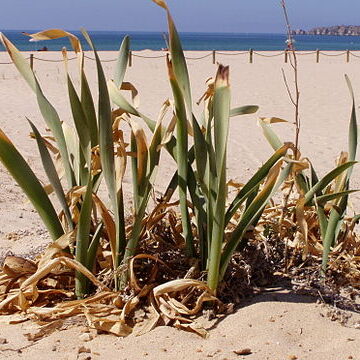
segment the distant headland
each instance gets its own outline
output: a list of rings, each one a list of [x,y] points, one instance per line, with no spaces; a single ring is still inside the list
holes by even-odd
[[[350,25],[336,25],[338,26],[322,27],[318,27],[308,30],[299,29],[297,30],[293,30],[292,33],[294,35],[327,35],[348,36],[359,36],[360,34],[360,26]]]

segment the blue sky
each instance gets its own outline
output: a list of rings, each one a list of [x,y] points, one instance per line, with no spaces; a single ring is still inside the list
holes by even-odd
[[[164,31],[166,27],[164,12],[150,0],[64,0],[60,1],[48,0],[0,0],[0,29],[30,29],[63,28],[69,30],[77,30],[83,26],[90,30],[148,31]],[[284,23],[281,9],[279,4],[280,0],[167,0],[179,30],[193,32],[271,32],[278,33],[284,31]],[[344,24],[360,25],[360,0],[287,0],[289,13],[293,28],[309,28],[317,26]]]

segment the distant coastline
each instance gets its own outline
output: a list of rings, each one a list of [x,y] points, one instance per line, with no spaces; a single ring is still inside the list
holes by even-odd
[[[298,29],[292,31],[293,35],[321,35],[344,36],[360,36],[360,26],[350,25],[336,25],[338,26],[322,27],[316,27],[309,30]]]
[[[281,34],[259,33],[180,33],[184,50],[191,51],[247,51],[252,48],[255,51],[280,51],[286,48],[287,35],[285,33]],[[112,31],[89,31],[90,35],[99,51],[118,51],[121,42],[126,33],[130,35],[131,40],[130,45],[131,50],[138,51],[146,49],[156,50],[160,50],[166,47],[164,40],[163,33],[159,32],[134,32]],[[307,35],[303,36],[296,36],[296,49],[300,51],[312,51],[318,49],[325,51],[340,51],[351,50],[356,51],[360,50],[360,39],[355,36],[328,36]],[[25,28],[24,30],[13,31],[3,30],[4,34],[22,51],[27,51],[34,52],[45,47],[50,51],[60,51],[64,46],[70,49],[71,47],[69,40],[65,38],[49,41],[29,42],[29,38],[21,33],[22,31],[31,32]],[[81,39],[84,50],[89,50],[88,45],[84,42],[80,33],[76,31],[72,32]],[[5,50],[0,42],[0,52]]]

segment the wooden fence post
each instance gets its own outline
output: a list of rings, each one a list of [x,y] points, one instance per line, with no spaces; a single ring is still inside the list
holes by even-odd
[[[133,66],[132,65],[132,52],[130,49],[129,54],[129,67]]]
[[[214,49],[212,52],[212,63],[215,64],[216,60],[216,53]]]
[[[249,62],[252,63],[253,63],[253,49],[250,49],[249,52]]]
[[[285,56],[285,59],[284,60],[286,64],[288,61],[288,51],[286,48],[284,52]]]
[[[34,62],[34,55],[32,54],[30,54],[30,64],[31,70],[33,70]]]
[[[347,50],[346,53],[346,62],[349,63],[350,59],[350,50]]]
[[[320,50],[318,48],[316,51],[316,62],[319,63],[320,54]]]

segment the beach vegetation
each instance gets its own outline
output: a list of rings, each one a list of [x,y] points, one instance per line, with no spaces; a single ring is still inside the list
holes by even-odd
[[[125,77],[129,57],[130,39],[125,37],[120,47],[113,79],[106,80],[101,60],[91,39],[84,29],[82,34],[92,50],[96,65],[98,89],[91,91],[85,69],[84,55],[79,38],[63,30],[48,30],[28,35],[35,39],[54,39],[67,36],[78,58],[80,89],[76,88],[69,72],[67,50],[63,51],[69,102],[73,124],[64,123],[43,91],[38,78],[22,55],[3,34],[1,39],[14,64],[35,95],[41,113],[49,132],[44,134],[28,119],[49,184],[44,186],[8,137],[0,129],[0,159],[27,196],[40,216],[53,241],[35,264],[28,261],[26,273],[17,271],[19,259],[9,258],[3,265],[5,292],[0,303],[0,312],[28,311],[40,318],[49,320],[84,313],[91,327],[123,336],[132,332],[130,316],[139,305],[147,309],[150,321],[146,331],[161,323],[170,324],[203,335],[207,334],[190,320],[208,303],[219,310],[223,307],[220,299],[235,254],[243,254],[249,245],[249,235],[263,240],[271,234],[279,242],[284,242],[283,238],[300,239],[302,260],[313,254],[309,241],[310,233],[321,239],[322,269],[325,273],[330,252],[349,231],[343,230],[358,219],[344,220],[348,206],[348,197],[354,190],[349,187],[352,169],[356,162],[357,132],[354,93],[349,132],[349,151],[341,155],[335,168],[319,179],[309,159],[302,158],[296,139],[295,144],[281,141],[272,128],[272,124],[284,121],[278,118],[260,118],[259,123],[274,152],[246,182],[238,186],[235,196],[229,198],[227,168],[229,125],[238,116],[257,113],[256,105],[231,106],[230,68],[219,63],[215,76],[207,81],[204,94],[198,102],[204,107],[198,116],[195,111],[189,74],[180,39],[170,12],[164,0],[153,0],[167,13],[169,50],[166,65],[173,97],[165,100],[156,120],[150,118],[139,108],[137,89]],[[176,172],[169,177],[169,185],[151,208],[155,179],[165,150],[176,163]],[[125,206],[123,183],[129,162],[132,185],[132,213]],[[279,213],[273,198],[288,189],[296,191],[296,196],[288,197],[287,208]],[[286,221],[296,226],[285,236],[282,229]],[[317,217],[310,232],[309,215]],[[57,205],[53,205],[53,194],[57,197]],[[63,304],[64,298],[72,300]]]

